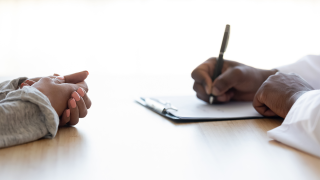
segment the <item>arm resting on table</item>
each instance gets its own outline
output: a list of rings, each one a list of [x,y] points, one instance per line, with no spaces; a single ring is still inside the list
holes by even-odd
[[[58,127],[59,122],[59,118],[54,109],[51,105],[49,99],[39,91],[35,88],[31,87],[22,87],[24,88],[12,91],[6,93],[5,98],[0,101],[0,148],[25,143],[36,140],[42,138],[51,138],[55,137]]]
[[[272,130],[268,131],[268,136],[273,139],[287,145],[314,155],[320,157],[320,90],[314,90],[308,92],[304,94],[295,102],[282,124],[282,125]]]

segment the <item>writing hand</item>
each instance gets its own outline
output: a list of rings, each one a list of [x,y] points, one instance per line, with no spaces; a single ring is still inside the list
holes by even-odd
[[[231,100],[240,101],[252,101],[256,92],[264,81],[271,75],[276,73],[276,70],[264,70],[255,68],[233,61],[224,60],[224,62],[222,70],[222,74],[216,79],[212,82],[211,76],[212,78],[217,58],[210,58],[195,69],[193,71],[191,75],[194,80],[195,80],[193,88],[196,92],[198,98],[204,101],[209,102],[209,96],[211,93],[217,97],[215,102],[227,102]]]

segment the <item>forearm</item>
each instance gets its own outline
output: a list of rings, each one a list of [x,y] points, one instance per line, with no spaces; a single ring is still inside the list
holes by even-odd
[[[0,101],[0,148],[25,143],[36,140],[42,138],[52,138],[56,135],[59,119],[59,118],[54,110],[51,105],[48,99],[39,91],[32,87],[24,87],[24,88],[9,93],[6,98]]]
[[[44,117],[41,112],[39,108],[34,104],[29,102],[17,101],[2,103],[0,105],[0,148],[24,143],[36,140],[45,136],[48,132],[45,126],[44,121]]]
[[[320,115],[319,111],[320,107],[320,90],[314,90],[306,92],[301,96],[297,100],[291,108],[282,125],[268,132],[269,137],[285,144],[309,153],[314,155],[320,157]]]
[[[4,99],[9,92],[13,91],[18,89],[20,84],[28,78],[24,77],[19,77],[21,78],[17,78],[12,80],[5,81],[0,83],[0,100]]]

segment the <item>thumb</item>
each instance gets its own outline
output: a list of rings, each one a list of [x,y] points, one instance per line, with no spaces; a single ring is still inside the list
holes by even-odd
[[[63,76],[59,76],[55,78],[58,79],[60,83],[70,83],[75,84],[81,82],[82,82],[86,79],[89,74],[89,72],[87,71],[81,71],[83,72],[79,72],[72,74]]]
[[[238,69],[237,69],[232,68],[228,69],[223,73],[215,79],[212,85],[212,94],[216,96],[217,96],[221,95],[225,93],[230,89],[234,87],[235,85],[239,83],[240,76],[238,72],[237,73]]]

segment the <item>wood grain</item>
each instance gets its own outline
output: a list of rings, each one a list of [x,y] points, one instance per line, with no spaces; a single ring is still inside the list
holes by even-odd
[[[266,132],[280,125],[282,121],[281,119],[258,119],[227,121],[197,122],[191,123],[177,123],[164,118],[141,106],[133,101],[133,96],[123,96],[123,92],[111,87],[115,86],[124,88],[119,82],[135,80],[136,87],[131,89],[133,94],[143,88],[139,85],[148,84],[148,88],[153,88],[155,94],[161,93],[161,89],[156,91],[156,86],[171,85],[183,77],[176,77],[169,81],[153,75],[157,81],[148,82],[150,77],[140,76],[122,77],[114,78],[110,75],[105,80],[110,83],[103,86],[96,84],[91,85],[91,94],[89,94],[94,104],[87,117],[81,120],[79,124],[74,127],[68,127],[60,128],[57,136],[53,139],[44,139],[22,145],[6,148],[0,150],[0,171],[1,179],[18,179],[22,177],[26,179],[86,179],[90,178],[99,179],[243,179],[319,179],[320,159],[274,141],[268,138]],[[87,83],[92,84],[91,79]]]

